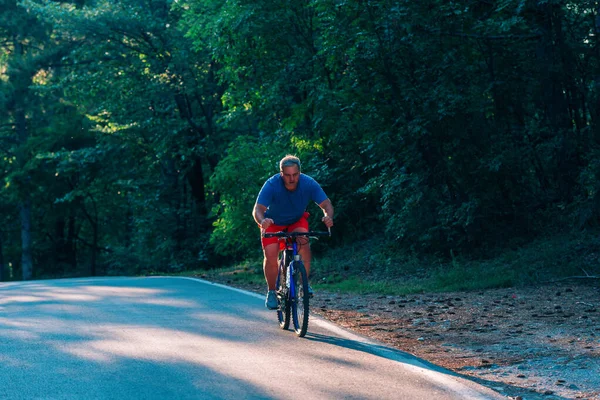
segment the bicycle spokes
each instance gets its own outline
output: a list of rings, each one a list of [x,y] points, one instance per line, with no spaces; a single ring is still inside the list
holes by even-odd
[[[279,272],[277,279],[277,290],[278,308],[277,313],[279,324],[282,329],[287,330],[289,326],[290,322],[290,311],[291,305],[289,299],[289,289],[286,284],[285,269],[282,264],[280,265]]]
[[[290,288],[293,288],[291,304],[292,318],[295,332],[299,337],[303,337],[307,331],[309,316],[309,307],[308,284],[306,271],[302,262],[294,262],[294,272],[292,276],[292,284]]]

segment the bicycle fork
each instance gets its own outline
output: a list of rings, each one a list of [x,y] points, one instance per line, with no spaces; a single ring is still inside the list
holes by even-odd
[[[295,268],[295,262],[301,262],[301,256],[298,252],[297,244],[295,241],[293,244],[293,259],[288,266],[286,273],[287,284],[289,291],[289,299],[294,302],[296,298],[296,293],[295,274],[294,276]]]

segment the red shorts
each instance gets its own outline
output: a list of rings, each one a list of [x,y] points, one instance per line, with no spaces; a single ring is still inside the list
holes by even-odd
[[[268,227],[265,231],[265,233],[273,233],[282,231],[286,230],[289,232],[291,232],[298,228],[303,228],[308,231],[309,227],[308,222],[308,218],[310,214],[308,212],[304,212],[303,216],[296,222],[290,225],[284,226],[274,224]],[[263,249],[266,245],[277,243],[280,239],[276,237],[266,238],[262,237],[262,243]],[[286,247],[282,240],[280,243],[280,249],[282,250]]]

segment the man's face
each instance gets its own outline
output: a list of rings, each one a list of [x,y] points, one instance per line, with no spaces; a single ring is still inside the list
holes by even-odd
[[[297,187],[300,173],[298,166],[294,165],[295,166],[284,167],[280,174],[284,182],[285,188],[290,191],[294,191]]]

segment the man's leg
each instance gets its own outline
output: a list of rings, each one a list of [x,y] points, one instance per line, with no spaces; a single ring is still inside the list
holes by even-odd
[[[301,256],[307,273],[307,277],[310,277],[311,257],[311,252],[308,237],[300,237],[297,239],[298,247],[298,251]],[[301,218],[295,223],[289,226],[289,230],[293,232],[308,232],[309,230],[308,218],[310,214],[306,211]]]
[[[308,280],[310,282],[311,254],[310,246],[308,237],[298,237],[298,243],[299,249],[298,251],[302,258],[305,269],[307,274]],[[313,290],[309,283],[308,294],[311,298],[313,295]],[[298,228],[293,231],[307,232],[309,230],[302,228]]]
[[[266,245],[263,249],[264,254],[263,269],[265,278],[268,286],[268,290],[276,290],[276,283],[278,272],[278,265],[279,243],[275,243]]]
[[[299,237],[297,243],[298,241],[298,246],[299,250],[298,251],[301,256],[304,265],[307,273],[307,277],[310,277],[311,256],[311,252],[310,248],[309,239],[308,237]],[[308,232],[308,229],[303,228],[300,227],[293,230],[296,232]]]

